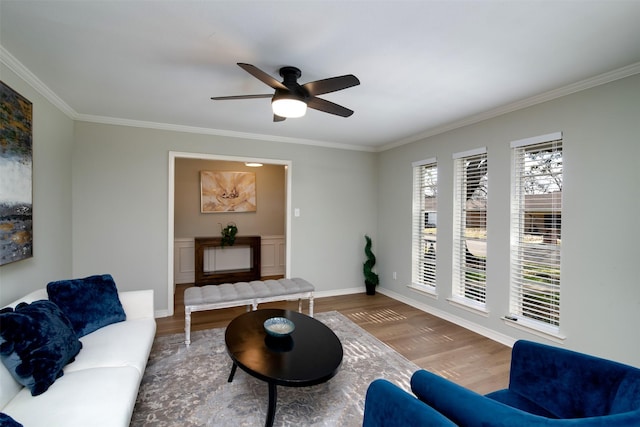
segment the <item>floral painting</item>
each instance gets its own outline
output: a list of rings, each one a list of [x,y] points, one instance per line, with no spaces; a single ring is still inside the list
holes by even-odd
[[[249,172],[209,171],[201,171],[201,212],[206,213],[229,212],[256,212],[256,182],[255,173]]]
[[[32,202],[32,104],[27,100],[4,83],[0,81],[0,265],[2,265],[32,257],[33,253]]]

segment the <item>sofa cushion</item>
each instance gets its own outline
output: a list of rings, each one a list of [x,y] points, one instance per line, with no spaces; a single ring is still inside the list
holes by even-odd
[[[136,368],[129,367],[114,367],[110,368],[98,368],[66,373],[62,378],[55,382],[45,394],[33,399],[25,388],[2,410],[27,427],[42,426],[87,427],[118,427],[129,426],[138,391],[141,375]]]
[[[47,286],[47,292],[50,300],[57,304],[69,318],[78,337],[82,337],[100,328],[113,323],[124,321],[126,316],[119,298],[115,282],[110,274],[92,276],[80,279],[75,279],[50,282]]]
[[[143,319],[129,320],[109,325],[79,339],[83,344],[83,349],[73,362],[64,367],[65,375],[76,371],[101,367],[110,367],[131,366],[138,370],[141,377],[144,372],[155,334],[155,320],[151,319]]]
[[[8,308],[3,309],[0,315],[0,357],[3,363],[17,381],[28,388],[33,396],[41,395],[53,384],[55,380],[63,375],[63,367],[75,358],[82,346],[75,333],[69,320],[54,303],[41,299],[30,304],[20,303],[14,309]]]

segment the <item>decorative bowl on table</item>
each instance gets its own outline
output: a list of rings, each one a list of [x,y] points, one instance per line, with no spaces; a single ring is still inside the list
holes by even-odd
[[[275,337],[285,337],[290,335],[294,331],[295,327],[294,323],[290,320],[286,318],[280,317],[274,317],[267,319],[264,323],[264,328],[268,335]]]

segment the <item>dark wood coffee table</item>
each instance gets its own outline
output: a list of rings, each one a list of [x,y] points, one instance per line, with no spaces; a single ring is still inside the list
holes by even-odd
[[[235,318],[228,326],[225,333],[226,348],[233,362],[233,366],[228,381],[232,382],[237,366],[250,375],[268,383],[269,397],[267,416],[265,425],[269,427],[273,425],[275,415],[277,396],[276,386],[301,387],[316,385],[327,381],[335,376],[342,362],[343,350],[340,341],[333,331],[321,322],[308,316],[294,311],[275,309],[261,309],[243,314]],[[263,325],[264,321],[272,317],[286,317],[295,323],[295,330],[289,337],[275,338],[266,334]]]

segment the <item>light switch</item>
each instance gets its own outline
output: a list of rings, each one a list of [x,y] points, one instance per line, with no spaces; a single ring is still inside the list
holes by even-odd
[[[294,211],[294,215],[295,217],[299,217],[300,215],[300,210],[299,208],[295,208]]]

